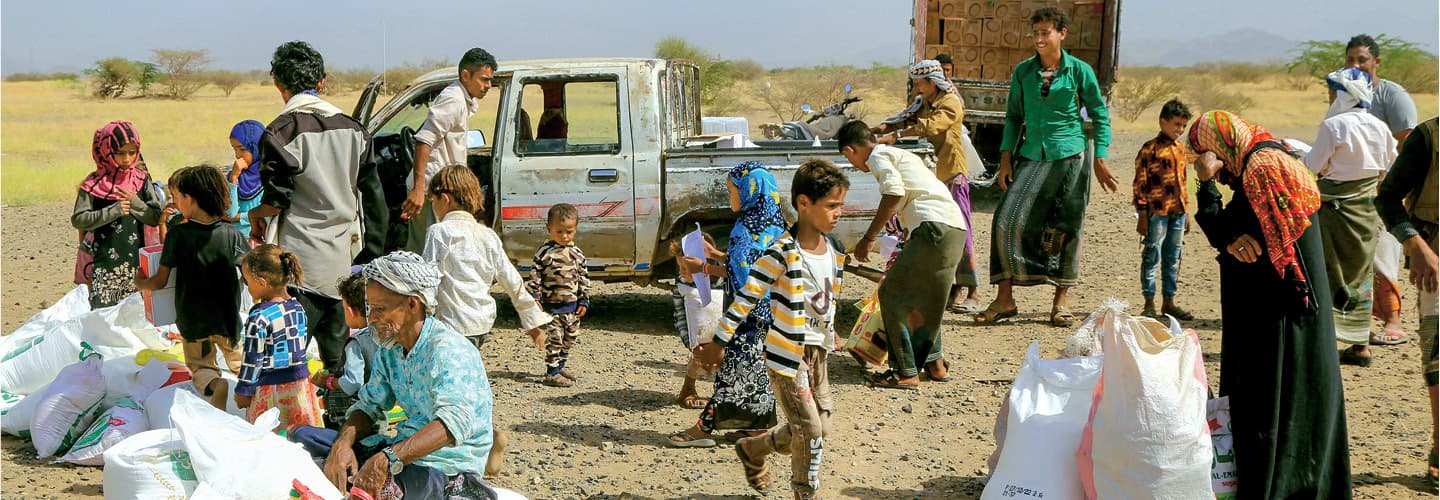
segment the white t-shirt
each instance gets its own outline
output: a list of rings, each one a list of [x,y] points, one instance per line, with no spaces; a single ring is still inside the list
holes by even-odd
[[[882,195],[900,196],[902,200],[897,209],[902,225],[912,231],[923,222],[935,222],[964,230],[969,230],[963,215],[946,185],[938,179],[919,157],[907,151],[885,145],[876,145],[866,162],[872,174],[878,181]]]
[[[804,345],[815,345],[834,350],[834,321],[836,305],[836,298],[833,293],[836,255],[827,238],[822,237],[823,253],[813,254],[801,248],[800,252],[802,259],[802,278],[805,283],[806,291],[805,312],[808,319],[805,329]]]
[[[1321,178],[1341,182],[1372,178],[1386,172],[1397,156],[1397,143],[1386,124],[1365,110],[1355,110],[1342,113],[1326,119],[1321,124],[1315,141],[1310,152],[1303,159],[1303,164]]]

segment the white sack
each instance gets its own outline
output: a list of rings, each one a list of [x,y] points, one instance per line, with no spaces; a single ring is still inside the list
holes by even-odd
[[[106,499],[185,499],[194,491],[198,483],[187,452],[177,432],[172,429],[158,429],[142,432],[122,441],[104,453],[103,488]]]
[[[149,429],[147,420],[143,408],[132,398],[122,398],[112,407],[100,415],[96,420],[74,444],[69,452],[60,459],[78,465],[93,466],[104,466],[103,453],[126,439]]]
[[[67,451],[93,422],[101,412],[102,400],[105,394],[105,381],[101,373],[102,357],[92,352],[84,360],[64,368],[42,395],[30,420],[31,439],[37,452],[37,458],[45,458]]]
[[[1166,498],[1213,499],[1211,483],[1212,444],[1206,417],[1207,381],[1199,342],[1192,331],[1183,331],[1172,317],[1168,328],[1155,319],[1127,315],[1117,301],[1097,324],[1096,332],[1104,352],[1103,373],[1096,387],[1091,417],[1077,455],[1082,480],[1088,498],[1147,498],[1164,491]]]
[[[1043,498],[1052,500],[1083,499],[1084,494],[1074,455],[1068,451],[1078,448],[1088,419],[1095,386],[1100,377],[1101,357],[1086,357],[1052,360],[1041,359],[1038,341],[1031,344],[1007,399],[1008,412],[1003,449],[993,473],[982,494],[981,499],[1026,498]]]
[[[179,392],[171,410],[173,419],[190,457],[203,491],[214,494],[213,498],[267,500],[286,497],[292,486],[292,481],[297,479],[323,498],[339,499],[344,496],[328,480],[303,447],[273,433],[272,429],[279,423],[278,410],[273,408],[258,417],[253,425],[241,418],[221,412],[199,397],[187,392]]]

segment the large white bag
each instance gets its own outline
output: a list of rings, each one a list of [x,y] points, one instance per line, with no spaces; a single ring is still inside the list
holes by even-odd
[[[81,350],[80,335],[81,325],[77,319],[45,323],[45,331],[37,335],[31,335],[25,340],[12,344],[0,356],[0,390],[20,394],[32,394],[55,378],[61,369],[79,360]]]
[[[1212,444],[1206,417],[1207,381],[1199,342],[1192,331],[1183,331],[1172,317],[1169,327],[1151,318],[1131,317],[1118,303],[1103,315],[1095,330],[1104,351],[1103,372],[1095,389],[1090,418],[1077,455],[1081,479],[1085,486],[1087,498],[1149,498],[1163,491],[1166,498],[1213,499],[1211,480]]]
[[[48,388],[48,383],[36,392],[26,396],[13,406],[4,410],[0,410],[0,432],[19,437],[30,438],[30,420],[44,393]]]
[[[176,369],[183,369],[183,365],[175,362],[152,358],[144,366],[137,364],[135,355],[130,355],[117,359],[106,359],[102,371],[105,376],[107,385],[106,405],[111,406],[121,398],[131,398],[137,401],[144,401],[151,393],[165,385],[170,379],[173,373],[172,366]]]
[[[185,444],[203,491],[214,494],[213,498],[266,500],[286,497],[292,486],[292,481],[297,479],[323,498],[339,499],[344,496],[331,484],[303,447],[273,433],[272,429],[279,423],[278,410],[273,408],[258,416],[254,424],[220,411],[196,395],[183,391],[178,393],[171,411],[176,428]]]
[[[1095,386],[1100,377],[1101,357],[1089,357],[1049,360],[1040,358],[1039,342],[1032,342],[1007,399],[1008,412],[1003,451],[982,495],[981,499],[1024,498],[1042,498],[1054,500],[1083,499],[1084,495],[1074,455],[1068,452],[1078,448],[1089,414]]]
[[[37,453],[37,458],[45,458],[67,451],[92,423],[101,412],[101,406],[105,393],[105,381],[101,373],[102,357],[94,353],[87,353],[82,361],[64,368],[43,394],[30,421],[31,438]]]
[[[724,313],[722,290],[710,289],[703,292],[710,294],[709,305],[702,305],[702,292],[693,285],[677,282],[677,287],[683,298],[686,315],[688,334],[683,340],[689,349],[694,349],[698,346],[712,341]]]
[[[139,433],[122,441],[104,453],[103,488],[106,499],[186,499],[194,491],[198,483],[187,452],[175,429],[158,429]]]
[[[103,454],[105,451],[129,437],[145,431],[149,429],[144,410],[134,399],[122,398],[112,407],[100,415],[96,420],[74,444],[61,460],[79,465],[104,466]]]

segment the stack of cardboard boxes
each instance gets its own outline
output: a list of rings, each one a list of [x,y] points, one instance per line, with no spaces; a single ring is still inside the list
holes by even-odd
[[[1036,10],[1045,7],[1055,7],[1067,13],[1070,18],[1064,47],[1074,56],[1098,68],[1103,28],[1104,0],[927,0],[925,58],[932,59],[939,54],[950,54],[955,64],[954,78],[961,79],[1008,81],[1016,65],[1035,55],[1029,19]]]

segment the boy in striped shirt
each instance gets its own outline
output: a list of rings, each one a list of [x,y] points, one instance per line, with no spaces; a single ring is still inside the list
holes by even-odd
[[[737,292],[714,340],[724,346],[757,301],[769,295],[774,319],[765,342],[765,356],[774,395],[787,421],[758,436],[739,440],[735,449],[744,466],[748,484],[763,493],[769,488],[770,474],[765,460],[770,453],[788,450],[792,464],[792,487],[796,498],[815,498],[819,485],[820,465],[833,407],[828,384],[827,355],[835,346],[834,317],[846,256],[843,245],[827,233],[836,228],[849,184],[844,174],[829,161],[813,160],[803,163],[793,178],[791,202],[798,215],[797,223],[774,243],[751,268],[745,287]]]

